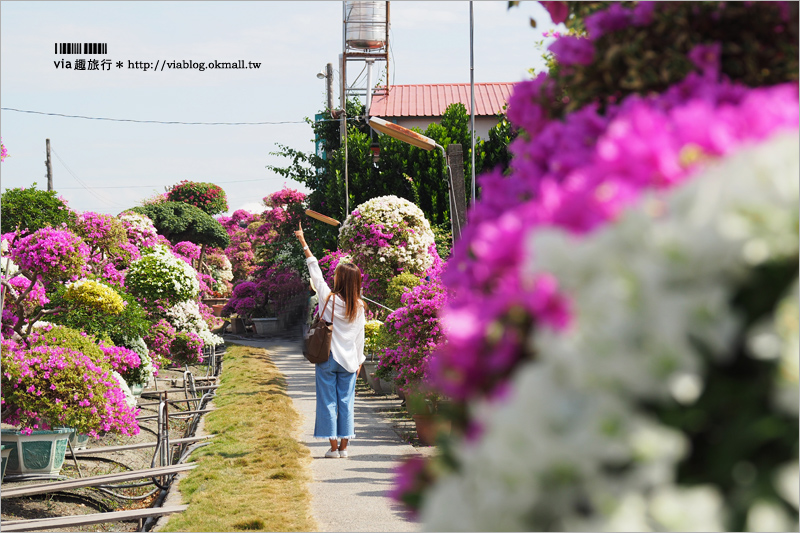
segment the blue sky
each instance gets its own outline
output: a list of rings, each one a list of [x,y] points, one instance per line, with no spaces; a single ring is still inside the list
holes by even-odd
[[[243,126],[169,125],[89,120],[0,111],[0,133],[10,155],[0,167],[1,189],[30,186],[34,182],[45,188],[45,138],[51,139],[54,187],[74,209],[116,214],[184,179],[217,183],[227,191],[231,210],[255,206],[262,197],[287,185],[305,191],[301,185],[270,173],[264,166],[286,162],[273,154],[277,142],[302,151],[313,151],[313,132],[303,121],[325,105],[325,82],[315,77],[328,61],[336,67],[342,46],[342,1],[251,1],[45,2],[4,0],[0,5],[0,107],[94,117],[191,122],[301,122],[294,124]],[[401,1],[391,2],[391,80],[396,84],[469,82],[469,2]],[[537,2],[524,2],[508,11],[506,1],[475,1],[475,82],[517,81],[528,78],[527,69],[544,67],[535,43],[552,27],[549,16]],[[239,59],[262,63],[258,70],[184,70],[144,71],[127,68],[128,61],[206,61]],[[56,69],[54,60],[101,57],[125,62],[125,68],[99,71]],[[54,54],[54,42],[108,42],[107,56],[71,56]],[[530,27],[529,17],[537,18],[538,29]]]

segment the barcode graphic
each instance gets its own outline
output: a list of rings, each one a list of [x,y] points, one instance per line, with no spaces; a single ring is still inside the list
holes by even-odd
[[[68,54],[99,55],[107,54],[107,43],[55,43],[55,54],[67,55]]]

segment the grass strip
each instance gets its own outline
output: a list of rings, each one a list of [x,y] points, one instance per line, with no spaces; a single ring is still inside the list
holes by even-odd
[[[319,528],[311,514],[309,450],[294,437],[299,426],[299,417],[288,394],[285,379],[268,357],[266,350],[241,346],[229,346],[225,354],[225,366],[214,403],[217,409],[206,415],[205,431],[217,434],[210,445],[197,450],[190,458],[199,465],[182,480],[179,487],[184,503],[190,504],[187,511],[170,519],[163,531],[314,531]]]

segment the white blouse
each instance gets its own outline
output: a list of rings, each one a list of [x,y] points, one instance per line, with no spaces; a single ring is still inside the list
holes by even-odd
[[[354,373],[365,359],[364,353],[365,329],[365,315],[363,307],[359,309],[355,318],[351,323],[345,316],[345,302],[341,297],[332,295],[322,318],[329,322],[333,322],[331,348],[333,359],[349,372]],[[319,297],[318,302],[320,312],[331,292],[324,278],[316,258],[312,256],[306,259],[312,283]]]

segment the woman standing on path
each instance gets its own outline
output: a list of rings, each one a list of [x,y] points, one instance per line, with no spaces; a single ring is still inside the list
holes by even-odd
[[[316,416],[314,438],[328,438],[331,447],[324,457],[331,458],[346,458],[349,440],[354,437],[354,402],[357,373],[361,364],[365,359],[363,352],[364,347],[365,305],[361,297],[362,273],[358,267],[350,263],[339,263],[335,271],[333,291],[329,288],[324,279],[317,260],[311,253],[305,241],[301,224],[295,233],[303,248],[312,283],[317,290],[318,302],[324,320],[334,323],[331,341],[331,355],[327,362],[315,365],[316,381]]]

